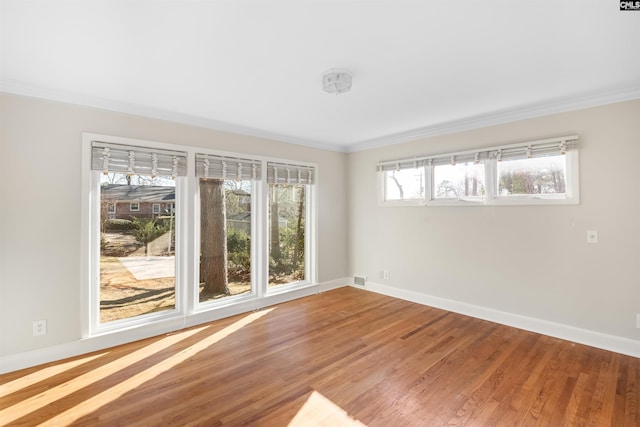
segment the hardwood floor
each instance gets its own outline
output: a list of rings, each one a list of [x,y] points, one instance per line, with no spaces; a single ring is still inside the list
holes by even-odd
[[[352,288],[343,288],[171,334],[0,376],[0,425],[105,425],[148,426],[152,425],[361,426],[438,426],[445,425],[492,426],[546,425],[555,426],[637,426],[640,422],[639,397],[640,359],[600,350]]]

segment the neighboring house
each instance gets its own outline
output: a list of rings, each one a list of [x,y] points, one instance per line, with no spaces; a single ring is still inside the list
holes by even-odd
[[[102,215],[109,219],[117,219],[148,218],[152,219],[161,216],[168,215],[175,210],[175,188],[167,186],[125,185],[118,185],[108,184],[101,187]]]
[[[106,184],[101,187],[102,212],[101,217],[109,219],[118,219],[147,218],[152,219],[162,216],[166,216],[175,211],[175,188],[167,186],[133,185]],[[227,226],[250,233],[251,222],[250,201],[250,194],[242,190],[236,190],[232,193],[238,196],[241,208],[248,211],[229,216],[227,220]],[[279,227],[286,227],[288,222],[285,218],[279,218]]]

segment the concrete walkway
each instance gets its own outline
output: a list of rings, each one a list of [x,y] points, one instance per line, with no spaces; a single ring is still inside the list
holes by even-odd
[[[146,257],[142,256],[131,256],[118,258],[119,260],[137,280],[144,280],[169,277],[175,277],[175,256],[150,256]]]

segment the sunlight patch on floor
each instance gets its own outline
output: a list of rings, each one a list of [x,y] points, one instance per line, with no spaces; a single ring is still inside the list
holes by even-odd
[[[320,427],[324,426],[331,427],[337,426],[348,427],[367,427],[363,423],[349,416],[347,412],[317,391],[314,391],[309,397],[305,403],[288,425],[288,427]]]
[[[206,348],[218,342],[247,325],[271,312],[275,308],[271,308],[252,313],[246,316],[230,325],[199,341],[195,344],[175,355],[161,361],[145,370],[140,372],[118,384],[95,395],[82,402],[78,405],[62,412],[47,422],[53,425],[67,425],[97,410],[101,407],[119,398],[126,393],[131,391],[161,374],[184,362]]]
[[[159,352],[207,328],[203,327],[171,335],[104,365],[84,374],[35,395],[16,404],[0,410],[0,422],[8,423],[46,406],[105,378],[123,369],[147,358],[152,354]],[[27,387],[21,385],[21,389]],[[53,369],[52,373],[57,372]]]
[[[62,363],[56,363],[51,366],[44,367],[23,377],[17,379],[0,385],[0,390],[4,396],[11,394],[17,391],[25,389],[42,381],[45,381],[55,376],[81,365],[103,356],[109,352],[88,356]]]

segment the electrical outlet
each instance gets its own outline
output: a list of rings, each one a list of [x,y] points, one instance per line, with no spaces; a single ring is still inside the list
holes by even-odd
[[[44,320],[33,321],[33,336],[37,336],[46,335],[47,331],[47,322],[48,321]]]
[[[640,313],[637,313],[636,326],[638,328],[640,328]]]
[[[587,242],[590,243],[598,243],[598,231],[596,230],[587,230]]]
[[[388,280],[390,278],[390,274],[388,270],[383,270],[382,275],[383,279]]]

